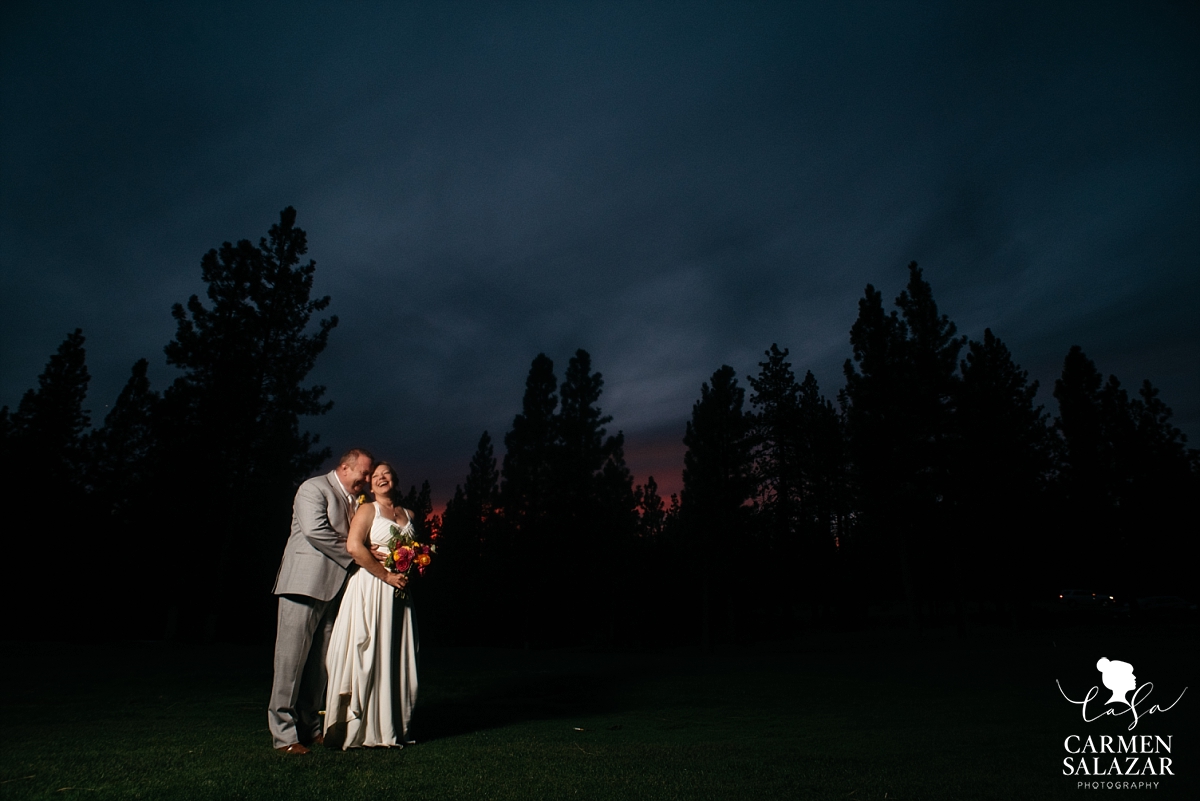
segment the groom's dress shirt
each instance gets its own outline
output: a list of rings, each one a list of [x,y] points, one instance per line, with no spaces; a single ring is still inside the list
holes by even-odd
[[[347,513],[347,522],[352,521],[357,508],[357,504],[353,495],[349,490],[347,490],[338,477],[338,484],[342,491],[342,497]],[[348,537],[348,526],[345,536],[339,532],[339,540],[344,544]]]

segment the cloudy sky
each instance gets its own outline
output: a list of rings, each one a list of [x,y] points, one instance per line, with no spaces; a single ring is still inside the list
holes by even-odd
[[[97,423],[141,356],[160,391],[174,378],[161,351],[174,332],[170,306],[202,291],[200,257],[223,242],[263,236],[285,206],[295,206],[317,264],[316,285],[341,321],[312,378],[327,385],[335,409],[310,424],[335,451],[359,442],[411,469],[409,484],[428,477],[440,502],[451,494],[483,429],[500,441],[518,409],[530,361],[544,351],[561,374],[575,348],[587,349],[606,383],[601,405],[626,434],[631,468],[678,488],[683,428],[702,381],[727,362],[743,380],[774,341],[789,349],[799,375],[810,368],[831,397],[840,386],[858,299],[869,281],[891,299],[903,288],[908,261],[919,261],[943,311],[973,338],[990,326],[1047,392],[1074,343],[1131,388],[1151,378],[1195,447],[1200,431],[1200,18],[1196,3],[422,3],[8,3],[0,11],[0,404],[15,406],[69,330],[84,329],[92,378],[88,404]]]

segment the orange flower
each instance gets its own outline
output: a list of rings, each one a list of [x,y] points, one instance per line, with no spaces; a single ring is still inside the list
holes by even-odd
[[[427,554],[420,554],[416,559],[418,564],[423,567],[429,565],[431,561],[431,557]]]

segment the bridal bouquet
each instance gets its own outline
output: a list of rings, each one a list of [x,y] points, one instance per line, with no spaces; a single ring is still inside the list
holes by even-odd
[[[402,530],[393,524],[390,528],[390,537],[388,547],[388,556],[383,565],[390,570],[409,575],[415,566],[419,575],[423,575],[427,566],[431,563],[432,556],[436,551],[436,544],[423,544],[416,540],[409,528]],[[406,590],[395,589],[395,597],[406,598]],[[437,534],[431,535],[436,540]]]

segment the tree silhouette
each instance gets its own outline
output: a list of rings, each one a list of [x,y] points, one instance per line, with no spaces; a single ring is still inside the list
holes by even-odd
[[[542,636],[546,627],[545,610],[538,604],[539,600],[551,597],[558,561],[550,518],[550,510],[556,488],[557,446],[557,420],[554,414],[558,402],[553,363],[545,354],[539,354],[532,362],[526,383],[521,412],[515,416],[511,429],[505,436],[506,451],[502,470],[501,499],[504,510],[505,538],[509,543],[521,542],[523,568],[519,579],[510,578],[515,603],[520,611],[520,635],[527,647]]]
[[[307,234],[295,225],[296,211],[288,206],[258,246],[245,239],[210,251],[202,258],[202,278],[208,285],[209,308],[194,294],[185,307],[176,303],[171,310],[177,325],[175,339],[165,347],[168,363],[184,370],[167,392],[171,414],[181,414],[190,427],[203,430],[208,452],[223,466],[233,486],[294,485],[328,457],[328,451],[312,451],[316,437],[299,429],[300,416],[325,414],[332,405],[323,401],[324,386],[302,386],[337,323],[336,316],[318,321],[317,332],[306,332],[313,315],[329,306],[329,297],[310,299],[315,263],[299,261],[307,252]]]
[[[583,517],[590,515],[595,496],[595,481],[608,455],[605,425],[613,419],[601,413],[598,404],[603,385],[602,374],[591,372],[590,354],[580,348],[570,360],[560,391],[560,403],[556,425],[559,452],[558,491],[557,498],[564,503],[569,515]]]
[[[1062,460],[1056,488],[1060,496],[1060,560],[1063,573],[1079,586],[1101,585],[1096,588],[1113,594],[1159,593],[1170,587],[1176,592],[1190,584],[1179,564],[1192,539],[1177,522],[1190,514],[1186,499],[1196,490],[1196,474],[1182,433],[1170,423],[1171,413],[1149,381],[1144,381],[1137,398],[1131,398],[1114,375],[1105,380],[1079,346],[1072,346],[1065,359],[1063,373],[1054,388],[1060,411],[1055,427],[1061,438]],[[1157,566],[1153,578],[1131,577],[1120,559],[1125,555],[1137,554]]]
[[[87,500],[91,475],[86,433],[90,414],[82,408],[89,380],[82,330],[76,329],[61,343],[38,378],[38,387],[25,392],[15,413],[10,416],[6,407],[0,415],[4,428],[0,458],[0,484],[13,509],[38,506],[41,500],[32,494],[41,491],[27,465],[36,464],[39,476],[52,477],[52,501],[57,517],[67,527],[85,530],[90,522]],[[14,616],[5,627],[5,634],[21,638],[44,636],[62,631],[55,623],[68,617],[76,597],[49,592],[24,614]],[[7,557],[12,565],[31,565],[44,563],[47,545],[32,526],[14,524],[7,527]],[[100,548],[92,560],[107,568],[111,552]]]
[[[414,524],[419,536],[424,536],[429,532],[433,509],[431,489],[428,479],[422,481],[420,490],[414,485],[410,485],[410,489],[401,502],[402,507],[411,510],[414,514]]]
[[[231,619],[251,625],[270,623],[239,612],[257,593],[265,593],[278,562],[278,551],[287,534],[287,512],[295,486],[329,455],[327,450],[313,451],[317,437],[300,430],[300,416],[325,414],[332,404],[322,401],[325,387],[303,385],[338,318],[319,319],[315,332],[308,331],[313,315],[327,308],[330,298],[311,299],[315,262],[300,262],[307,251],[306,233],[295,225],[296,211],[289,206],[256,246],[246,239],[208,252],[201,261],[208,305],[195,296],[171,310],[177,326],[175,337],[165,348],[168,363],[184,371],[166,391],[162,406],[167,457],[199,502],[182,524],[182,534],[209,542],[196,567],[207,572],[212,592]],[[215,632],[217,613],[209,613],[207,629]]]
[[[1042,497],[1046,478],[1052,466],[1047,414],[1034,401],[1039,386],[1013,360],[1006,346],[987,328],[982,341],[970,341],[965,359],[960,364],[962,378],[957,401],[957,435],[951,496],[955,504],[955,526],[949,548],[958,558],[958,575],[971,574],[974,587],[982,596],[1006,600],[1027,595],[1032,582],[1048,580],[1032,569],[1050,560],[1030,560],[1030,553],[1047,553],[1048,541]]]
[[[94,463],[94,479],[100,505],[117,525],[130,525],[136,522],[135,518],[145,511],[144,501],[154,490],[152,482],[160,467],[158,460],[158,444],[155,428],[160,395],[150,388],[147,359],[139,359],[132,368],[130,377],[104,421],[103,427],[92,434],[91,446]]]
[[[521,413],[515,416],[511,429],[504,437],[506,451],[503,462],[501,493],[507,521],[523,536],[538,536],[535,531],[544,520],[555,488],[557,422],[554,413],[558,403],[557,384],[551,359],[540,353],[533,361],[527,378]]]
[[[161,440],[158,429],[162,421],[158,411],[161,396],[150,388],[147,359],[139,359],[132,367],[130,376],[104,420],[103,426],[89,435],[92,464],[92,511],[96,524],[130,539],[161,537],[157,525],[177,512],[176,488],[171,485],[172,470],[164,470]],[[141,638],[162,636],[167,621],[164,601],[169,597],[171,572],[161,570],[161,559],[154,549],[134,548],[122,554],[106,572],[120,578],[112,583],[108,603],[121,614],[114,615],[113,626],[124,634]]]
[[[644,485],[638,485],[634,491],[634,498],[638,513],[637,533],[640,538],[653,540],[661,537],[666,521],[666,506],[658,491],[658,485],[651,474]]]
[[[759,363],[760,375],[747,378],[753,391],[750,402],[758,411],[754,419],[757,448],[754,461],[758,495],[769,538],[768,547],[790,563],[797,561],[803,491],[799,450],[801,446],[800,417],[800,389],[787,358],[788,352],[773,344],[766,354],[768,360]]]
[[[809,601],[821,608],[828,608],[828,603],[842,588],[841,564],[836,560],[839,543],[847,538],[850,508],[844,423],[831,401],[821,395],[817,380],[811,371],[807,371],[799,388],[797,413],[799,441],[797,449],[802,498],[800,555]]]
[[[28,390],[22,398],[16,411],[10,418],[8,439],[14,452],[25,455],[37,454],[44,470],[72,488],[70,494],[77,499],[85,489],[87,481],[84,472],[89,463],[86,434],[90,424],[90,413],[83,408],[90,376],[86,366],[85,339],[80,329],[74,329],[59,346],[38,378],[38,388]]]
[[[940,504],[948,488],[953,430],[953,404],[957,386],[957,357],[965,340],[957,338],[954,323],[939,313],[930,287],[913,261],[907,286],[896,300],[900,313],[884,314],[879,293],[869,284],[850,334],[854,355],[844,366],[847,383],[841,395],[846,416],[851,458],[863,519],[859,537],[870,562],[865,577],[870,584],[882,585],[896,564],[904,592],[910,625],[917,625],[918,604],[928,584],[941,583],[940,573],[932,569],[938,550],[947,547],[949,536]]]
[[[738,574],[728,570],[715,552],[717,542],[725,543],[725,551],[732,551],[731,543],[738,543],[743,550],[751,545],[738,541],[748,535],[748,502],[754,494],[753,452],[755,441],[752,430],[752,418],[743,411],[744,391],[738,386],[733,367],[720,367],[701,388],[701,398],[694,405],[684,438],[685,452],[680,512],[694,558],[692,565],[694,579],[699,585],[701,608],[701,639],[706,650],[711,647],[713,632],[713,605],[714,583],[728,589],[723,598],[731,635],[736,634],[736,607],[741,605],[739,595],[743,587],[736,581]],[[716,565],[709,562],[716,556]]]
[[[494,599],[503,594],[512,595],[514,589],[508,579],[519,572],[518,564],[512,559],[499,524],[499,474],[490,435],[484,430],[473,455],[464,484],[459,484],[443,515],[438,554],[438,571],[431,589],[435,594],[431,609],[452,642],[491,642],[495,632],[504,630],[505,621],[498,615]]]
[[[1117,546],[1117,533],[1109,523],[1115,504],[1117,470],[1113,444],[1106,422],[1101,390],[1103,377],[1079,346],[1073,346],[1066,356],[1061,377],[1055,381],[1054,396],[1060,406],[1055,428],[1061,440],[1063,456],[1056,486],[1059,497],[1060,515],[1058,560],[1066,572],[1063,578],[1073,584],[1087,586],[1098,579],[1093,572],[1097,565],[1092,552],[1095,546],[1108,553]]]
[[[559,565],[552,573],[555,579],[554,595],[565,600],[554,607],[558,620],[554,627],[565,635],[569,629],[582,636],[613,635],[615,622],[608,613],[614,608],[607,598],[624,575],[611,570],[607,560],[595,558],[596,543],[604,542],[607,548],[622,549],[632,538],[636,521],[631,478],[623,456],[623,435],[608,436],[605,426],[613,418],[603,414],[598,406],[603,386],[602,375],[592,370],[589,352],[580,348],[571,358],[559,390],[560,405],[556,419],[556,488],[554,505],[557,536],[549,552]]]

